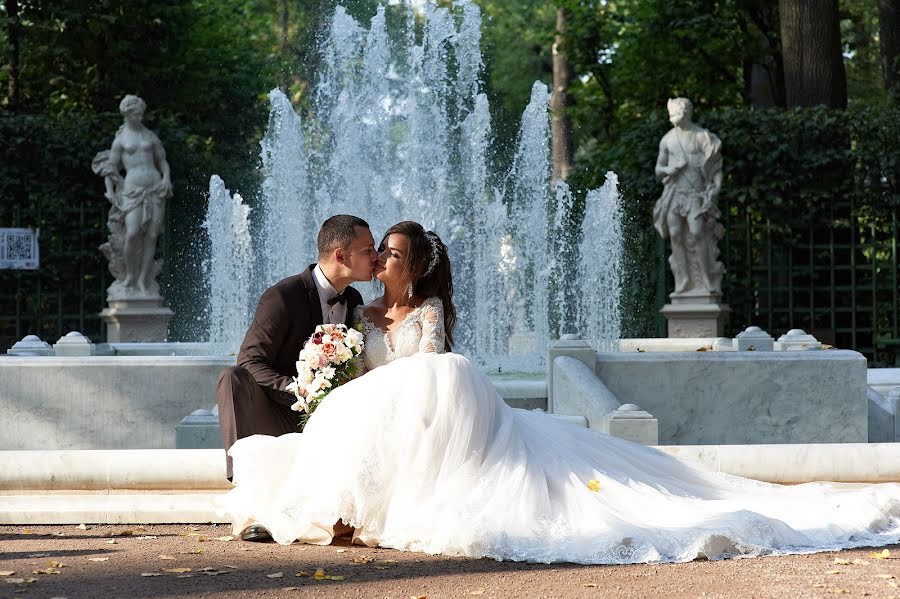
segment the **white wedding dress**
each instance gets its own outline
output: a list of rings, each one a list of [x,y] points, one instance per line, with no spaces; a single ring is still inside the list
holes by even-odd
[[[412,312],[390,337],[367,321],[364,357],[370,372],[333,391],[311,417],[303,433],[278,437],[254,436],[239,440],[232,449],[236,487],[225,496],[221,511],[232,519],[235,534],[254,521],[267,527],[277,542],[329,543],[339,519],[354,527],[357,542],[406,550],[497,559],[600,564],[685,561],[694,559],[808,552],[890,544],[900,541],[900,484],[853,486],[816,483],[787,487],[716,473],[662,452],[564,422],[543,413],[510,408],[499,398],[487,377],[461,356],[444,352],[441,303],[434,297]]]

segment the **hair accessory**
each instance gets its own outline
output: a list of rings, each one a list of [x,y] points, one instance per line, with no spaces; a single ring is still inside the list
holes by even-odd
[[[432,256],[425,273],[421,276],[426,277],[432,273],[438,264],[440,256],[440,249],[441,243],[437,234],[431,231],[427,231],[425,234],[431,245],[432,249]]]
[[[407,294],[409,299],[413,299],[413,284],[409,283],[407,287]]]

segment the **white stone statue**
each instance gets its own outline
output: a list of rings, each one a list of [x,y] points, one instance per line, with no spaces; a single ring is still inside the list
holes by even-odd
[[[125,122],[117,132],[110,149],[97,154],[92,163],[93,172],[105,178],[106,194],[111,203],[107,224],[110,232],[109,241],[99,247],[109,261],[109,270],[116,279],[107,290],[108,300],[151,298],[159,298],[159,287],[156,279],[162,268],[162,259],[155,259],[156,243],[164,228],[165,201],[173,195],[169,166],[163,146],[159,138],[141,123],[146,107],[145,101],[134,95],[126,95],[118,106]],[[122,169],[126,170],[124,178],[119,174]]]
[[[717,201],[722,181],[721,141],[716,135],[692,122],[692,103],[684,97],[668,100],[669,119],[673,126],[661,139],[654,175],[664,184],[664,191],[654,207],[653,215],[655,227],[662,237],[670,239],[672,253],[669,259],[675,282],[675,290],[671,297],[688,296],[720,296],[723,265],[717,260],[719,253],[717,245],[725,230],[717,219],[720,214]]]

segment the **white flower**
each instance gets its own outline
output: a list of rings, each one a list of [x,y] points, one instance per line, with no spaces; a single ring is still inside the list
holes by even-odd
[[[301,411],[309,411],[309,405],[304,398],[299,398],[291,407],[292,410],[300,412]]]
[[[319,372],[325,379],[329,380],[333,379],[336,373],[336,368],[329,366],[327,366],[322,368]]]

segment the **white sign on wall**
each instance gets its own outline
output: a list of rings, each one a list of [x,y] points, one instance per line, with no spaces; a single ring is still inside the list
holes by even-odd
[[[39,246],[38,241],[39,229],[17,228],[0,228],[0,269],[25,269],[34,270],[39,268]]]

